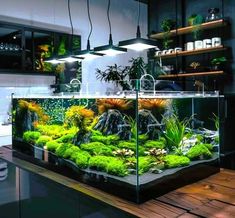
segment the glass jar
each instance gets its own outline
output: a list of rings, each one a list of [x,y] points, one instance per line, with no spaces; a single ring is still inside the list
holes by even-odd
[[[206,20],[207,22],[220,19],[221,17],[219,13],[219,8],[210,8],[208,11],[209,14],[208,15],[206,18]]]

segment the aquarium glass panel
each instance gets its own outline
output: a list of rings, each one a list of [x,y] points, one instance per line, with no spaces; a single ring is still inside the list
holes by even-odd
[[[218,171],[219,167],[219,117],[218,108],[219,96],[217,92],[183,92],[167,91],[155,92],[139,90],[142,86],[136,82],[136,88],[123,92],[111,92],[105,95],[97,92],[91,93],[86,92],[86,86],[74,93],[34,94],[13,97],[13,146],[17,151],[18,156],[29,159],[35,163],[57,172],[124,198],[139,203],[151,198],[162,194],[181,186],[208,176]]]

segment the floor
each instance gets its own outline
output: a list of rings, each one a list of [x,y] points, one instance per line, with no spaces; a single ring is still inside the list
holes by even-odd
[[[133,216],[147,218],[163,217],[168,218],[179,217],[183,218],[204,217],[208,218],[212,217],[219,218],[235,218],[235,171],[226,169],[221,169],[220,173],[216,174],[198,182],[185,186],[160,197],[151,200],[139,205],[122,199],[104,192],[82,183],[76,181],[38,166],[12,156],[11,150],[0,148],[0,158],[1,158],[17,166],[30,172],[36,173],[38,175],[49,179],[57,183],[81,193],[107,205],[111,205],[111,206],[128,213]]]

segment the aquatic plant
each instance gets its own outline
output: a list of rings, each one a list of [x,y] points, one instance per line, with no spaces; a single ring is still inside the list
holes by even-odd
[[[78,154],[82,154],[90,158],[90,154],[86,151],[78,150],[80,151],[75,151],[71,154],[69,159],[74,162],[76,162],[76,161]],[[71,149],[73,147],[72,145]]]
[[[149,171],[152,165],[152,164],[155,160],[152,158],[148,156],[144,157],[139,157],[138,161],[139,161],[138,165],[139,175],[143,174],[144,173]]]
[[[189,165],[190,161],[190,159],[188,157],[175,155],[169,154],[171,155],[166,155],[164,158],[165,163],[165,167],[170,168],[174,168],[178,167],[185,166]]]
[[[196,145],[190,149],[186,155],[189,159],[193,160],[202,159],[208,159],[212,157],[212,154],[208,148],[212,149],[212,147],[214,147],[209,144],[198,144]]]
[[[124,149],[118,149],[112,152],[114,155],[123,159],[127,157],[130,157],[134,155],[134,152],[132,150],[123,148]]]
[[[72,145],[72,146],[66,149],[63,155],[63,158],[70,159],[70,157],[71,157],[73,153],[80,152],[80,151],[79,147]]]
[[[167,146],[169,150],[174,150],[172,149],[178,148],[185,134],[186,127],[189,121],[190,120],[186,120],[180,121],[178,117],[174,114],[170,117],[166,118],[164,116],[163,121],[165,124],[165,130],[164,135],[166,139],[167,142]]]
[[[36,144],[37,146],[43,148],[45,146],[47,142],[52,141],[52,138],[49,136],[41,135],[43,136],[41,136],[37,139]]]
[[[44,148],[50,151],[54,152],[61,144],[59,143],[55,140],[51,141],[48,141],[45,146]]]
[[[81,144],[80,147],[82,149],[89,152],[90,154],[95,155],[104,155],[111,156],[114,154],[112,153],[114,149],[116,149],[115,147],[111,146],[104,145],[103,143],[99,142],[90,142],[92,143]]]
[[[111,98],[107,99],[97,99],[96,102],[98,108],[98,112],[101,114],[105,112],[110,109],[125,110],[126,110],[132,107],[132,101],[124,99],[116,99]]]
[[[90,158],[90,155],[84,152],[77,152],[76,155],[77,153],[76,158],[76,164],[79,168],[83,169],[88,167],[88,162]]]
[[[137,147],[136,146],[136,142],[134,141],[119,141],[119,143],[117,145],[118,148],[123,149],[127,149],[131,150],[136,154]],[[138,155],[144,156],[145,154],[145,148],[140,145],[139,144],[138,151]]]
[[[167,153],[166,150],[163,149],[153,148],[151,149],[150,150],[145,152],[146,154],[154,157],[158,158],[158,159],[165,155]]]
[[[163,149],[165,147],[166,143],[166,142],[165,138],[162,137],[158,140],[150,140],[146,141],[144,145],[142,145],[146,148],[152,149],[150,148]]]
[[[163,109],[167,107],[170,103],[170,100],[168,99],[162,99],[158,98],[156,99],[138,99],[138,105],[139,109],[150,109],[148,110],[155,109]]]
[[[91,169],[99,170],[102,171],[106,171],[107,166],[110,161],[114,159],[114,157],[110,157],[99,155],[98,156],[94,156],[89,159],[89,164],[88,164]]]
[[[43,135],[51,136],[54,140],[55,139],[62,137],[64,135],[69,134],[73,134],[75,135],[77,133],[78,129],[77,127],[65,128],[64,126],[56,125],[38,125],[36,129]]]
[[[60,146],[56,148],[55,152],[58,157],[63,157],[64,154],[66,150],[72,146],[72,144],[61,144]]]
[[[19,109],[21,112],[26,111],[28,111],[36,113],[41,123],[46,123],[49,119],[49,117],[45,114],[44,110],[40,105],[35,102],[30,102],[20,99],[18,102]]]
[[[128,171],[127,167],[124,162],[124,161],[121,160],[117,158],[113,158],[115,159],[110,160],[108,164],[107,163],[106,172],[112,175],[121,176],[119,177],[123,177],[127,175],[128,175]]]
[[[104,135],[91,135],[90,140],[93,142],[100,142],[107,145],[114,144],[121,138],[119,136],[114,134],[115,135],[102,136]]]
[[[94,117],[94,113],[92,110],[88,109],[87,109],[83,106],[72,106],[66,111],[65,116],[65,125],[68,126],[75,126],[79,128],[79,131],[84,130],[82,131],[86,131],[88,126],[91,124]]]
[[[41,133],[36,131],[28,131],[24,132],[23,136],[23,140],[28,143],[34,144],[38,139],[41,135]]]
[[[72,143],[75,136],[76,135],[71,133],[69,134],[64,135],[56,140],[57,142],[62,143]]]

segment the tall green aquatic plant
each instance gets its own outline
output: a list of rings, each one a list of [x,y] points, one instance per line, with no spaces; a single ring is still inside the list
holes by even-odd
[[[182,140],[185,134],[185,132],[187,125],[189,122],[189,120],[186,120],[180,121],[178,117],[174,114],[171,117],[163,118],[163,122],[165,123],[165,130],[164,134],[167,142],[167,146],[169,149],[170,150],[174,150],[174,149],[179,147]]]

